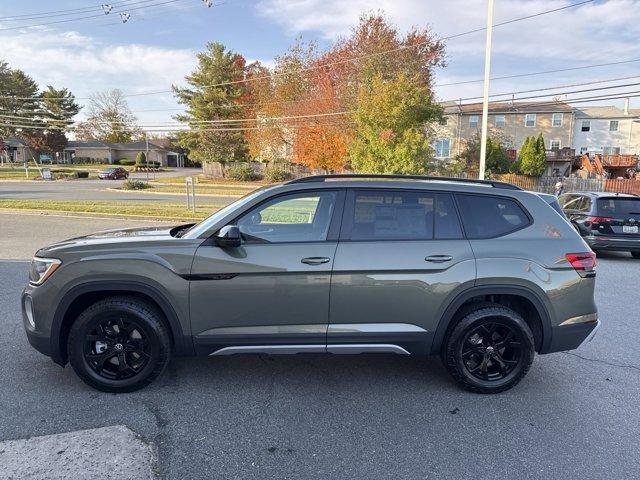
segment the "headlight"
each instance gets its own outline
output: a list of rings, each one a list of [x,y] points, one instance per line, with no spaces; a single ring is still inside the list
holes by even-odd
[[[48,278],[49,278],[60,265],[62,261],[52,258],[48,258],[34,257],[32,261],[29,273],[29,280],[32,285],[40,285]]]

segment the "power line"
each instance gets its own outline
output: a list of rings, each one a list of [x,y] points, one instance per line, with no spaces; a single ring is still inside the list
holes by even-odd
[[[84,20],[96,18],[102,18],[106,15],[103,14],[91,15],[48,22],[36,24],[0,28],[0,31],[7,31],[51,25],[78,21],[79,20]],[[140,6],[132,8],[120,7],[124,10],[114,10],[110,13],[114,14],[127,13],[133,11],[158,6],[190,0],[165,0],[165,1],[157,3]]]
[[[19,19],[33,19],[37,18],[79,14],[95,10],[102,11],[104,3],[100,4],[96,4],[92,6],[82,7],[70,9],[56,10],[44,12],[40,12],[29,14],[25,14],[10,16],[0,17],[0,21]],[[111,7],[122,4],[132,5],[151,1],[155,0],[140,0],[138,1],[126,0],[108,3]]]
[[[540,75],[580,70],[607,66],[611,66],[630,63],[639,62],[640,58],[606,63],[595,64],[583,66],[559,69],[509,75],[491,77],[490,80],[499,80],[517,78]],[[436,83],[435,86],[451,86],[483,82],[483,79],[475,79],[473,80],[444,83]]]

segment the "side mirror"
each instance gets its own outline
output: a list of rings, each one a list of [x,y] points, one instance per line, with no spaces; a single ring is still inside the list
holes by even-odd
[[[216,244],[221,247],[238,248],[241,244],[241,236],[240,231],[238,227],[234,225],[227,225],[218,232],[215,237]]]

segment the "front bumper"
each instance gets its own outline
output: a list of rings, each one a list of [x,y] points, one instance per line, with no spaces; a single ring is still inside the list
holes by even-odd
[[[51,340],[48,332],[39,331],[39,324],[33,306],[33,299],[30,293],[32,287],[28,287],[23,292],[21,299],[21,305],[23,324],[28,341],[37,351],[47,356],[51,356]]]
[[[588,235],[583,238],[592,249],[597,250],[626,251],[640,251],[640,237],[629,238],[600,236]]]

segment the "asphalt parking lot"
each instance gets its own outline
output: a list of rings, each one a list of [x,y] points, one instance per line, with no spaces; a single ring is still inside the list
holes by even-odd
[[[20,319],[19,296],[27,278],[26,252],[36,250],[39,236],[22,237],[17,233],[0,247],[0,265],[0,441],[115,425],[126,425],[157,448],[160,476],[170,479],[295,479],[556,478],[587,479],[640,477],[640,294],[640,262],[625,254],[608,254],[599,258],[597,300],[603,325],[595,339],[577,351],[537,357],[528,376],[514,390],[495,396],[474,395],[457,389],[436,358],[426,360],[385,355],[337,356],[301,355],[290,357],[242,356],[173,360],[164,375],[147,389],[131,394],[115,395],[96,392],[77,379],[70,368],[60,368],[28,346]],[[0,217],[3,238],[8,224],[20,232],[22,215]],[[74,233],[98,226],[89,222],[75,227]],[[64,227],[46,237],[65,236]]]

